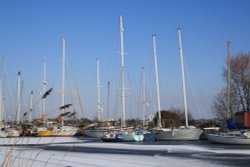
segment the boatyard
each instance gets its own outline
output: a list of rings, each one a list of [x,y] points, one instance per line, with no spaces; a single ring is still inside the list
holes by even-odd
[[[0,139],[0,167],[214,167],[250,167],[250,158],[250,21],[250,0],[219,0],[173,0],[83,0],[37,0],[0,1]]]

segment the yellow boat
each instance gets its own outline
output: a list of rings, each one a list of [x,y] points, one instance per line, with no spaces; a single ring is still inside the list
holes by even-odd
[[[52,136],[52,131],[50,130],[45,130],[47,131],[42,131],[37,134],[38,137],[47,137]]]

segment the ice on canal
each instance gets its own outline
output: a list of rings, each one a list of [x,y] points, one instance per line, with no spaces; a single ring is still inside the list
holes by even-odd
[[[36,138],[26,137],[24,138],[0,138],[0,160],[1,166],[11,167],[9,166],[26,167],[40,166],[45,167],[55,166],[74,167],[118,167],[179,167],[190,166],[194,167],[229,166],[249,166],[250,162],[250,147],[246,146],[214,145],[207,142],[168,142],[134,143],[104,143],[96,139],[77,137],[50,137]]]

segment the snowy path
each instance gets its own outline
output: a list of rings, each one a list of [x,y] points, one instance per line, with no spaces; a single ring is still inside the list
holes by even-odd
[[[243,147],[225,147],[220,145],[202,144],[193,142],[191,143],[173,142],[157,143],[103,143],[99,140],[86,138],[72,137],[58,137],[36,138],[26,137],[28,138],[0,138],[0,160],[1,166],[31,167],[36,166],[48,167],[52,166],[91,167],[167,167],[179,167],[190,166],[194,167],[229,166],[247,166],[250,162],[250,149]]]

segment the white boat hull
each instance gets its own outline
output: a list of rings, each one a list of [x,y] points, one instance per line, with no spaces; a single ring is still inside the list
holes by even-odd
[[[236,144],[249,145],[250,143],[250,138],[246,138],[242,136],[224,136],[217,134],[206,134],[207,137],[209,141],[213,143],[226,144]]]
[[[52,136],[73,136],[77,133],[78,129],[79,128],[68,126],[61,126],[63,127],[54,128],[52,131],[51,137]]]
[[[158,131],[157,135],[157,140],[199,140],[201,133],[202,135],[202,130],[197,128],[180,128],[176,129],[163,129]]]
[[[110,127],[92,127],[84,130],[84,135],[90,137],[96,138],[100,138],[104,135],[110,133],[108,132],[112,131],[116,132],[120,130],[121,129],[116,128],[112,126]]]
[[[21,133],[20,131],[13,129],[9,130],[7,133],[9,138],[10,137],[19,137]]]
[[[89,136],[87,137],[100,138],[110,130],[106,129],[87,129],[85,130],[84,131],[84,135]]]
[[[1,130],[0,133],[0,138],[6,138],[8,136],[8,132],[7,134],[6,132]]]

